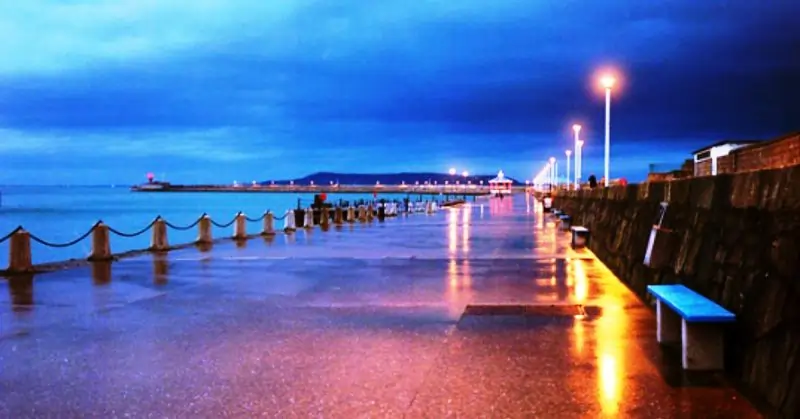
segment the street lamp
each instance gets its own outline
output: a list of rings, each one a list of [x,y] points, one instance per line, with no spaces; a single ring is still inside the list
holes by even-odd
[[[566,175],[566,182],[567,189],[569,189],[570,181],[570,157],[572,153],[572,151],[568,149],[565,152],[567,160]]]
[[[555,178],[556,174],[555,169],[556,160],[554,156],[549,159],[550,167],[550,190],[553,190],[553,187],[555,182]]]
[[[454,168],[450,168],[449,171],[449,173],[451,176],[456,174],[456,169]]]
[[[574,133],[575,161],[575,189],[578,189],[580,184],[581,170],[581,161],[580,144],[583,143],[579,140],[579,136],[582,126],[578,124],[574,124],[572,127]]]
[[[601,84],[605,90],[605,99],[606,103],[605,118],[605,150],[604,173],[604,187],[609,187],[609,171],[610,149],[610,115],[611,95],[611,91],[617,80],[611,75],[605,75],[600,80]]]

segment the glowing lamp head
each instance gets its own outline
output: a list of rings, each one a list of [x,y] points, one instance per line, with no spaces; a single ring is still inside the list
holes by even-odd
[[[572,127],[573,130],[576,134],[580,132],[582,128],[582,126],[578,124],[574,124]]]
[[[462,174],[463,177],[468,177],[469,173],[467,171],[463,171]]]
[[[600,82],[602,86],[606,89],[610,89],[615,86],[616,80],[613,76],[609,75],[604,75],[606,76],[601,77]]]
[[[449,170],[449,174],[451,175],[455,175],[456,173],[456,169],[454,168],[450,168]]]
[[[572,152],[571,150],[566,150],[565,153],[567,157],[571,156]]]
[[[556,160],[555,157],[551,157],[549,160],[550,164],[554,164]]]

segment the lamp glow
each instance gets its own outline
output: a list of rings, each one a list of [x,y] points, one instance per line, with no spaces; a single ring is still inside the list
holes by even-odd
[[[450,168],[449,170],[449,174],[451,175],[455,175],[456,173],[456,169],[454,168]]]

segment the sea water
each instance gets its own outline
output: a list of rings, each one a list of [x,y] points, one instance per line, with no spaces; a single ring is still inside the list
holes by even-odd
[[[313,194],[279,193],[213,193],[131,192],[127,187],[6,186],[0,188],[0,239],[19,226],[44,240],[54,243],[65,243],[80,237],[99,220],[121,232],[132,233],[144,228],[158,215],[175,225],[188,226],[205,212],[217,223],[229,223],[239,210],[252,218],[260,218],[267,209],[280,217],[289,209],[296,208],[299,200],[302,207],[308,207],[313,201]],[[91,236],[68,248],[47,247],[31,242],[33,263],[42,263],[86,257],[90,252]],[[137,237],[127,238],[111,235],[112,253],[149,248],[151,236],[148,232]],[[184,231],[168,230],[169,244],[189,243],[197,239],[197,227]],[[372,195],[329,194],[326,202],[352,201],[372,199]],[[0,243],[0,268],[8,265],[9,241]],[[213,227],[214,238],[232,234],[234,227],[224,228]],[[248,222],[248,232],[259,232],[262,227],[262,223]],[[402,199],[399,195],[387,196],[377,198]],[[275,228],[281,228],[282,222],[276,221]]]

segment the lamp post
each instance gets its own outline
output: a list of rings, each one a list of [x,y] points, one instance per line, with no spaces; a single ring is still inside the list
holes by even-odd
[[[549,182],[551,192],[554,188],[554,186],[556,174],[556,170],[555,166],[556,164],[556,160],[553,156],[549,159],[550,165],[550,182]]]
[[[566,175],[565,180],[566,178],[565,186],[566,184],[567,189],[569,189],[570,183],[570,157],[572,153],[573,152],[569,149],[565,151],[567,163],[566,170]]]
[[[604,173],[604,186],[608,187],[609,185],[610,144],[610,116],[611,94],[611,90],[616,82],[615,78],[610,75],[602,76],[601,83],[605,90],[605,99],[606,103],[605,114],[605,150]]]
[[[577,190],[580,184],[581,170],[581,164],[580,143],[579,136],[582,126],[578,124],[574,124],[572,127],[574,134],[574,139],[575,167],[574,171],[575,175],[575,189]]]

